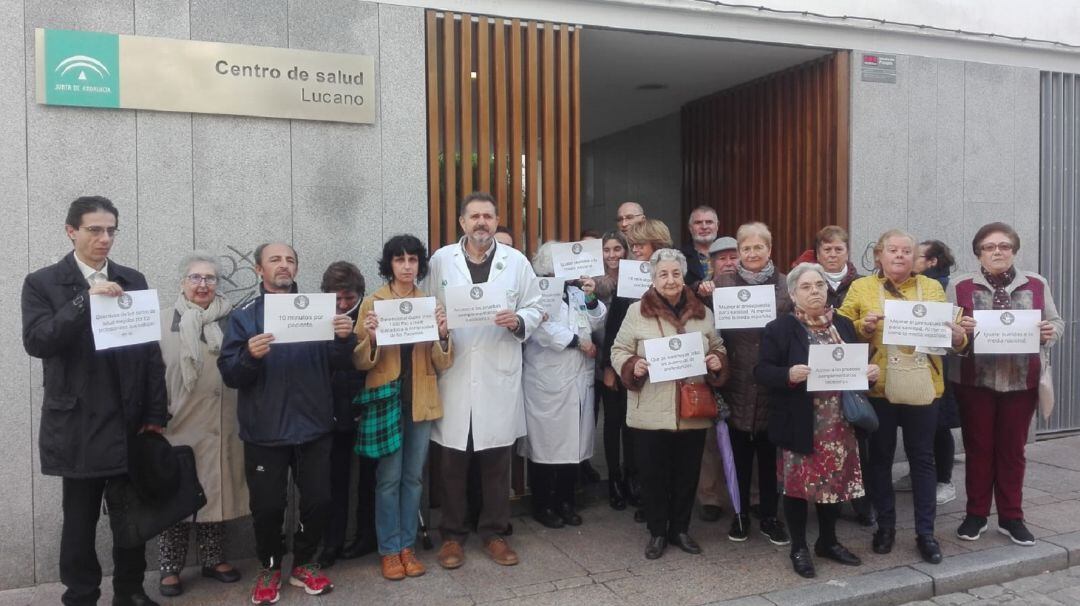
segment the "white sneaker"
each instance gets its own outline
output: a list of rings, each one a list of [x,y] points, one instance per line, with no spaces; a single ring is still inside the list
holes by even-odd
[[[912,492],[912,485],[910,475],[906,474],[894,482],[894,491],[901,492]]]
[[[956,489],[953,483],[949,482],[947,483],[937,483],[936,496],[937,505],[943,505],[955,500],[956,500]]]

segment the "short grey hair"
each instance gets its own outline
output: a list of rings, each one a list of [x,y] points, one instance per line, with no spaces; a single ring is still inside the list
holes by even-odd
[[[799,280],[805,273],[813,271],[818,273],[824,281],[828,284],[828,278],[825,270],[823,266],[817,263],[803,262],[794,267],[787,275],[786,282],[788,292],[793,297],[796,290],[796,286]]]
[[[674,261],[679,264],[684,280],[687,272],[687,261],[685,256],[681,251],[671,248],[663,248],[655,251],[649,259],[650,267],[650,277],[655,280],[656,268],[661,261]]]
[[[192,265],[196,263],[206,263],[211,264],[214,268],[215,273],[219,278],[223,272],[221,263],[217,255],[205,250],[194,250],[183,257],[178,267],[182,281],[188,274]]]
[[[555,244],[561,243],[556,240],[550,240],[540,245],[531,262],[534,272],[538,276],[550,276],[554,275],[554,267],[552,255],[552,249]]]

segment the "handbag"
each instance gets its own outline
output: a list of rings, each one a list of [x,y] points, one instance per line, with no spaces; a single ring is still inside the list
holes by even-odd
[[[915,351],[914,347],[906,346],[886,345],[885,396],[892,404],[929,405],[934,401],[936,395],[930,361],[926,354]],[[917,285],[917,301],[922,299],[921,285]],[[884,310],[884,286],[878,286],[881,290],[882,307]]]
[[[401,379],[397,379],[383,385],[362,390],[354,399],[354,404],[360,405],[356,441],[353,451],[358,455],[373,459],[377,459],[397,452],[402,446],[401,417]]]
[[[1048,420],[1053,411],[1055,403],[1055,395],[1051,367],[1047,350],[1044,348],[1040,356],[1041,362],[1041,370],[1038,385],[1038,405],[1039,411],[1044,421]]]
[[[704,382],[688,382],[680,380],[676,382],[678,395],[678,416],[682,419],[690,419],[699,418],[716,419],[719,414],[716,398],[710,385]],[[665,336],[660,319],[656,318],[657,324],[661,337]]]
[[[179,472],[179,479],[176,490],[170,495],[161,495],[157,498],[150,498],[128,477],[110,480],[105,489],[105,505],[116,546],[126,549],[139,547],[162,532],[189,517],[194,523],[197,512],[208,502],[202,487],[198,480],[194,450],[189,446],[173,446],[172,450]]]
[[[864,392],[856,391],[843,391],[842,396],[842,412],[845,420],[857,428],[870,432],[876,431],[879,425],[879,419],[869,400]]]

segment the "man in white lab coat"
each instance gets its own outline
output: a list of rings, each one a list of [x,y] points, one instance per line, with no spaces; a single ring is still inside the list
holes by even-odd
[[[499,221],[496,201],[490,194],[479,192],[466,195],[460,207],[459,223],[465,235],[459,242],[442,247],[431,256],[427,287],[444,305],[447,287],[485,283],[506,292],[507,305],[489,326],[476,326],[453,329],[456,362],[439,377],[439,390],[445,414],[433,427],[432,440],[443,446],[441,470],[441,531],[443,542],[438,555],[440,565],[451,570],[465,563],[462,545],[469,532],[466,522],[466,477],[470,459],[476,458],[482,481],[482,508],[477,528],[489,556],[500,565],[515,565],[519,558],[499,533],[509,525],[511,447],[516,439],[526,434],[521,382],[522,344],[543,320],[539,291],[534,285],[535,275],[528,260],[517,250],[497,243],[494,238]]]

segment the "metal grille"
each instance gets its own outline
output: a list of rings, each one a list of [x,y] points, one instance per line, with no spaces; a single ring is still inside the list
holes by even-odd
[[[1080,429],[1080,379],[1074,371],[1080,368],[1080,331],[1075,329],[1080,319],[1080,243],[1077,236],[1080,231],[1080,156],[1080,75],[1044,71],[1041,76],[1041,87],[1040,268],[1049,281],[1054,299],[1066,324],[1065,334],[1051,353],[1056,395],[1056,406],[1050,418],[1044,422],[1040,415],[1037,431],[1042,434]]]

